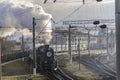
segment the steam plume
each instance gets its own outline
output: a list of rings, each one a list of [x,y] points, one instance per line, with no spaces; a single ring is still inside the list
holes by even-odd
[[[40,6],[39,5],[28,2],[16,0],[1,0],[0,3],[0,26],[1,26],[5,28],[6,29],[0,29],[0,32],[2,37],[7,37],[5,36],[11,35],[18,31],[19,28],[19,31],[23,33],[23,35],[28,36],[28,35],[32,35],[30,31],[28,30],[31,29],[32,29],[32,18],[34,17],[41,20],[37,21],[39,20],[36,20],[36,34],[40,32],[43,28],[43,27],[45,27],[44,29],[43,32],[48,33],[49,33],[49,35],[45,34],[42,35],[42,36],[47,44],[48,42],[49,44],[49,40],[50,41],[52,37],[51,36],[52,29],[51,28],[51,23],[50,21],[49,24],[48,22],[50,20],[52,16],[49,14],[44,12],[43,8]],[[8,29],[4,27],[6,27],[13,27]],[[47,24],[48,23],[48,24],[47,26],[46,23]]]

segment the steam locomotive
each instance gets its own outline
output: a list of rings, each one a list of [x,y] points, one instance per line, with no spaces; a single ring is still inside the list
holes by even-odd
[[[48,46],[50,45],[46,45],[38,47],[36,51],[37,61],[37,69],[40,70],[47,70],[45,69],[50,70],[55,70],[57,67],[57,62],[54,57],[54,50],[53,49]]]

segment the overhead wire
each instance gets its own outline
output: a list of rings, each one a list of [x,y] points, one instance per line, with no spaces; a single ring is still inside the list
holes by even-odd
[[[76,12],[85,5],[80,5],[79,7],[74,10],[69,14],[62,19],[55,23],[56,24],[57,24],[63,21],[74,14]],[[72,2],[68,2],[71,3],[76,2],[74,1],[70,1]],[[62,1],[62,3],[63,3],[67,1]],[[91,3],[87,3],[85,4],[89,4]],[[78,2],[78,1],[77,0],[77,2]],[[49,6],[49,5],[48,4],[48,6]]]
[[[43,31],[47,26],[51,20],[51,17],[47,23],[46,23],[42,29],[35,38],[37,38]]]
[[[81,8],[84,6],[82,5],[80,6],[73,11],[65,17],[59,21],[58,20],[57,24],[61,22],[69,17],[76,12]]]
[[[75,13],[81,8],[85,5],[87,4],[91,4],[90,3],[86,3],[82,5],[81,5],[74,10],[69,14],[62,19],[55,23],[57,24],[63,21],[71,16]],[[94,4],[93,2],[92,4]]]

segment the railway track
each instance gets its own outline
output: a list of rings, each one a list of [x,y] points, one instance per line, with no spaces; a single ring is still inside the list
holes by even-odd
[[[95,57],[94,55],[91,59],[91,60],[96,62],[98,66],[99,64],[100,68],[101,68],[106,71],[110,73],[112,74],[110,75],[116,76],[116,71],[112,69],[108,66],[101,62],[99,59],[95,58]]]
[[[116,76],[116,72],[115,71],[111,69],[107,66],[101,62],[97,59],[96,60],[96,56],[92,56],[90,57],[87,55],[83,55],[85,56],[81,56],[80,61],[82,64],[95,71],[96,73],[97,71],[100,75],[104,76],[108,76],[112,78],[112,80],[115,80]],[[77,55],[75,59],[77,62],[79,59],[79,58]]]
[[[50,80],[73,80],[73,79],[62,72],[62,69],[61,71],[58,67],[58,69],[53,71],[47,70],[44,71],[44,73],[49,79]]]

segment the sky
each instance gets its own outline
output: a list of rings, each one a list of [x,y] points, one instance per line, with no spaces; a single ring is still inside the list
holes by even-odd
[[[62,22],[64,20],[76,20],[87,19],[102,18],[114,18],[115,9],[114,8],[115,5],[114,0],[104,0],[101,2],[99,2],[99,3],[94,0],[85,0],[86,4],[84,6],[81,1],[83,0],[57,0],[56,3],[51,2],[54,0],[47,0],[49,1],[45,4],[43,4],[44,0],[9,0],[12,1],[16,2],[18,1],[22,1],[31,2],[35,4],[37,4],[41,6],[42,6],[45,11],[45,12],[50,13],[53,17],[53,18],[56,22],[57,23]]]
[[[114,1],[112,0],[104,0],[103,2],[99,2],[99,3],[95,1],[92,0],[87,3],[84,6],[81,2],[75,2],[78,1],[79,0],[75,0],[77,1],[70,3],[58,3],[60,2],[53,4],[49,4],[49,3],[42,5],[45,11],[51,14],[52,14],[52,15],[54,19],[57,23],[61,22],[65,20],[82,20],[97,19],[114,19],[115,17],[115,8]]]
[[[3,27],[1,28],[0,29],[0,35],[1,33],[0,37],[9,37],[13,36],[13,38],[15,33],[16,35],[16,32],[20,32],[26,37],[31,37],[32,39],[32,35],[33,17],[35,17],[35,23],[36,23],[35,28],[36,35],[37,37],[40,36],[39,33],[42,31],[45,33],[41,35],[43,37],[41,38],[44,38],[46,43],[50,43],[48,42],[50,41],[52,37],[51,34],[52,30],[51,25],[51,21],[50,21],[52,17],[51,14],[46,13],[41,6],[33,3],[27,2],[24,1],[24,2],[17,0],[0,0],[0,27]],[[38,21],[37,22],[36,18],[37,18],[41,19]],[[49,34],[49,35],[47,34],[48,32]],[[16,37],[20,38],[17,36],[16,36]],[[46,38],[47,36],[47,40]]]
[[[86,5],[85,3],[85,5],[82,4],[82,0],[57,0],[56,3],[53,3],[53,0],[49,0],[45,3],[47,4],[43,4],[44,0],[19,0],[17,1],[22,1],[31,2],[35,4],[37,4],[43,7],[44,11],[52,15],[53,18],[56,23],[59,23],[56,25],[61,25],[62,23],[62,21],[67,20],[79,20],[98,19],[102,18],[101,19],[105,18],[103,19],[114,19],[115,17],[115,5],[114,0],[104,0],[101,2],[97,2],[94,0],[85,0]],[[14,0],[12,1],[16,1],[18,0]]]
[[[53,3],[53,0],[49,0],[45,3],[47,4],[43,4],[44,0],[23,0],[26,1],[41,5],[45,11],[46,12],[51,14],[54,20],[57,24],[54,26],[61,25],[62,25],[62,22],[68,20],[84,20],[88,19],[86,20],[91,19],[114,19],[115,17],[115,0],[104,0],[101,2],[97,2],[94,0],[85,0],[85,5],[82,4],[82,0],[57,0],[56,3]]]

